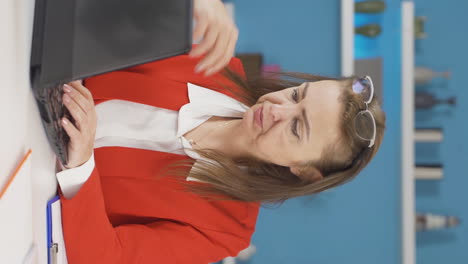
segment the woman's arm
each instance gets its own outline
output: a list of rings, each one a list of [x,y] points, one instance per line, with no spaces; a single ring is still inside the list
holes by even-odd
[[[100,178],[98,171],[95,167],[90,177],[72,199],[67,199],[61,195],[62,209],[62,221],[68,259],[70,264],[92,263],[109,264],[153,264],[157,263],[166,264],[186,263],[191,264],[205,264],[215,262],[227,256],[234,256],[249,245],[249,239],[236,236],[226,233],[210,230],[195,228],[188,224],[163,219],[147,224],[131,224],[116,226],[112,226],[106,213],[105,203],[102,194]]]
[[[72,171],[78,171],[82,168],[92,168],[91,172],[87,171],[83,172],[86,179],[83,184],[71,191],[60,190],[62,213],[62,224],[69,264],[94,263],[106,264],[147,263],[197,263],[204,264],[217,261],[227,256],[235,256],[241,250],[248,246],[250,238],[236,236],[232,234],[211,230],[196,228],[189,224],[163,219],[146,224],[130,224],[113,226],[107,215],[106,208],[101,185],[99,172],[95,166],[88,167],[89,162],[94,160],[92,156],[95,128],[95,115],[94,104],[88,105],[92,101],[92,97],[88,90],[78,82],[73,82],[71,92],[68,92],[70,99],[66,105],[76,122],[76,126],[69,122],[64,126],[71,139],[69,149],[70,160],[67,166]]]

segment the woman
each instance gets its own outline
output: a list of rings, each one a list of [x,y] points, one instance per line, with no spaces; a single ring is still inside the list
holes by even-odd
[[[57,176],[61,191],[63,229],[69,263],[210,263],[236,254],[248,246],[253,233],[260,203],[280,201],[293,197],[317,193],[350,180],[369,162],[379,147],[383,137],[384,115],[373,95],[370,78],[327,79],[323,77],[297,74],[284,79],[260,80],[249,83],[244,81],[242,66],[237,58],[230,60],[226,74],[216,74],[209,78],[193,71],[201,60],[184,55],[97,76],[65,86],[64,102],[75,120],[75,125],[63,118],[63,126],[71,139],[69,147],[70,161]]]

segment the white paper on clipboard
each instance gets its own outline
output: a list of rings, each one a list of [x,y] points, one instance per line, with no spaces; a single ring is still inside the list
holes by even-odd
[[[61,217],[61,208],[60,199],[51,204],[52,227],[52,242],[57,245],[56,256],[52,259],[54,259],[55,263],[51,261],[51,264],[68,264],[67,258],[65,244],[63,236],[63,233]]]

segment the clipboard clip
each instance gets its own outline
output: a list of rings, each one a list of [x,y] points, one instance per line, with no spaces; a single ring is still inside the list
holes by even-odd
[[[57,243],[53,243],[51,247],[49,249],[50,254],[51,258],[51,264],[57,264],[58,245]]]

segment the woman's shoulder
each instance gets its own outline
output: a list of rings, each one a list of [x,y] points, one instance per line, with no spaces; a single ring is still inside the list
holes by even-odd
[[[96,104],[106,100],[115,99],[125,100],[154,105],[170,109],[177,110],[184,104],[187,103],[187,83],[192,83],[199,86],[221,92],[229,96],[234,97],[225,87],[237,89],[221,72],[207,77],[202,74],[198,74],[194,70],[201,58],[193,58],[187,55],[180,55],[174,57],[147,63],[107,73],[89,78],[85,80],[87,87],[92,93]],[[228,66],[233,71],[242,76],[244,75],[242,64],[240,60],[236,58],[232,58]]]
[[[185,88],[187,83],[191,83],[202,87],[218,91],[232,97],[234,95],[224,88],[227,87],[237,89],[238,87],[221,71],[210,76],[206,76],[202,73],[196,73],[195,68],[202,58],[201,57],[195,58],[185,55],[177,56],[144,64],[126,69],[127,72],[134,72],[146,77],[154,83],[158,83],[167,87],[171,87],[171,90],[177,87]],[[230,70],[240,76],[245,78],[244,68],[240,59],[233,57],[227,66]]]
[[[195,73],[195,68],[200,62],[204,58],[203,55],[196,57],[192,57],[187,54],[183,54],[181,55],[175,56],[160,60],[158,60],[139,65],[129,68],[129,70],[144,71],[151,71],[164,69],[179,70],[187,70],[191,73]],[[235,72],[241,75],[245,75],[241,60],[233,56],[227,66],[228,67]],[[193,43],[192,49],[198,45]],[[198,74],[202,76],[204,74]]]
[[[221,71],[211,76],[206,77],[203,73],[196,73],[195,68],[204,57],[191,57],[185,54],[184,55],[180,55],[135,66],[125,69],[128,71],[151,75],[158,75],[165,78],[169,78],[178,81],[197,83],[208,83],[210,84],[218,82],[224,82],[225,77],[223,76]],[[245,73],[240,59],[233,57],[227,66],[229,69],[238,74],[245,77]]]

